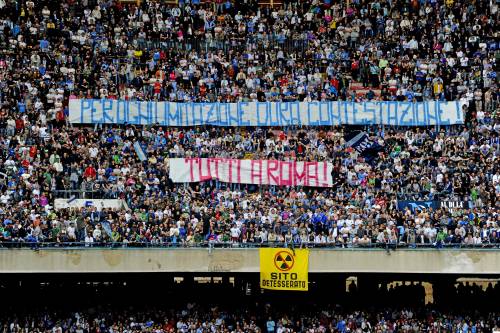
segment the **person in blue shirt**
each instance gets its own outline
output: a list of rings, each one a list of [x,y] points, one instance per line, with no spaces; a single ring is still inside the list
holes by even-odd
[[[317,211],[313,214],[312,221],[315,224],[319,223],[323,224],[326,223],[327,219],[326,215],[318,209],[315,210]]]
[[[158,51],[153,54],[153,58],[155,61],[156,62],[160,60],[160,52]]]
[[[45,39],[45,38],[40,41],[40,49],[45,52],[49,50],[49,44],[48,40]]]
[[[16,24],[16,26],[15,24],[12,30],[12,34],[14,37],[18,37],[16,36],[20,33],[20,29],[19,25]]]
[[[414,99],[414,92],[410,89],[409,88],[406,92],[406,94],[405,94],[408,101],[412,102]]]
[[[205,30],[212,30],[215,26],[215,20],[209,20],[211,21],[206,21],[205,24]]]
[[[335,96],[338,96],[338,92],[336,88],[334,88],[336,87],[332,85],[329,89],[330,89],[330,93]]]
[[[338,332],[342,333],[346,332],[346,321],[343,319],[342,319],[337,322],[336,328],[338,331]]]
[[[268,333],[274,333],[275,329],[275,325],[276,326],[274,321],[273,321],[271,317],[270,316],[266,324],[267,330]]]
[[[26,106],[23,100],[22,100],[18,102],[18,109],[20,113],[24,113],[26,110]]]
[[[250,20],[247,24],[248,31],[249,33],[253,33],[254,32],[254,28],[255,24],[253,20]]]

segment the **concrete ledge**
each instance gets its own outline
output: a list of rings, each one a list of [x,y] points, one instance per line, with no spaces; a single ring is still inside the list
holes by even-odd
[[[44,249],[37,251],[26,249],[0,249],[0,273],[85,273],[144,272],[212,273],[221,272],[259,272],[259,249],[214,249],[211,253],[206,249],[197,248],[189,249],[170,249]],[[458,274],[500,274],[500,250],[457,249],[453,250],[405,250],[391,251],[390,256],[385,250],[310,249],[310,273],[414,273],[441,274],[445,273]]]

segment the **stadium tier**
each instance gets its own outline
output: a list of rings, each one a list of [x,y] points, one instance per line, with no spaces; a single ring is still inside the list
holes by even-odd
[[[248,283],[241,283],[240,278],[206,278],[196,283],[192,277],[177,278],[177,283],[171,277],[140,274],[124,276],[117,274],[100,278],[83,274],[58,276],[51,274],[43,276],[0,278],[2,300],[9,299],[0,303],[0,327],[3,332],[73,332],[77,333],[96,332],[122,333],[141,332],[165,333],[252,332],[283,333],[301,332],[316,333],[379,332],[383,333],[396,332],[414,333],[427,332],[496,333],[500,327],[500,320],[497,304],[500,290],[498,280],[468,282],[436,279],[433,284],[434,293],[428,293],[429,283],[411,280],[420,276],[392,277],[400,280],[395,282],[389,277],[382,279],[371,276],[348,281],[329,275],[321,279],[315,278],[312,290],[307,293],[262,292]]]
[[[177,4],[142,1],[139,6],[111,1],[64,2],[2,1],[1,107],[2,149],[0,212],[2,220],[0,240],[3,247],[98,246],[221,246],[374,247],[498,247],[500,175],[498,170],[499,138],[497,71],[498,46],[497,35],[498,5],[495,1],[470,3],[434,1],[286,1],[280,8],[262,7],[255,1],[182,2]]]
[[[450,0],[380,1],[286,1],[264,6],[257,1],[143,1],[137,2],[103,1],[2,1],[0,5],[1,130],[0,243],[3,247],[82,246],[213,246],[235,244],[246,246],[277,245],[347,247],[498,247],[500,243],[499,221],[500,175],[498,165],[500,148],[498,110],[498,2],[490,1],[463,2]]]

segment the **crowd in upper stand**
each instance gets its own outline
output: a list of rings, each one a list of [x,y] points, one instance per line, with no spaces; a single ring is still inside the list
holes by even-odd
[[[4,98],[15,105],[22,102],[34,106],[38,100],[43,104],[39,107],[49,114],[58,112],[67,98],[78,97],[186,101],[291,100],[325,100],[354,98],[349,90],[350,81],[359,81],[372,88],[381,90],[380,94],[369,93],[360,97],[364,99],[405,100],[463,99],[491,112],[498,95],[496,80],[499,52],[497,24],[498,20],[498,5],[495,0],[466,2],[450,0],[383,0],[347,2],[327,0],[289,1],[279,8],[259,7],[256,0],[237,1],[192,1],[173,6],[154,1],[143,1],[141,6],[123,5],[116,1],[25,1],[3,0],[1,18],[4,32],[0,35],[3,53],[0,65],[4,71],[2,83],[16,90]]]
[[[254,0],[239,1],[183,2],[176,6],[154,1],[142,1],[142,6],[124,5],[116,1],[28,1],[0,0],[0,225],[0,243],[64,242],[149,244],[252,243],[276,242],[299,245],[369,246],[373,244],[481,245],[496,246],[500,245],[500,172],[498,166],[500,147],[499,95],[496,77],[500,52],[498,42],[498,3],[494,1],[412,0],[335,1],[331,0],[287,1],[278,9],[259,7]],[[186,101],[394,100],[398,101],[455,100],[465,101],[466,125],[435,128],[363,127],[378,149],[364,155],[345,146],[347,136],[360,128],[341,127],[239,128],[228,129],[211,127],[177,128],[154,126],[78,126],[67,123],[68,101],[75,98],[101,98]],[[328,189],[264,187],[221,183],[214,181],[189,186],[170,183],[168,172],[169,157],[196,157],[240,158],[325,161],[333,162],[335,187]],[[54,198],[70,196],[125,199],[127,208],[98,212],[91,208],[54,210]],[[396,200],[468,202],[467,207],[456,209],[399,209]],[[136,140],[143,146],[148,161],[141,162],[132,147]]]

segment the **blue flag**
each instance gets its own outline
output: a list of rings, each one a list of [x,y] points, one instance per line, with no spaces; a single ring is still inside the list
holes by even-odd
[[[138,157],[141,162],[147,160],[147,158],[141,146],[138,141],[135,141],[134,146],[133,144],[136,153]]]

